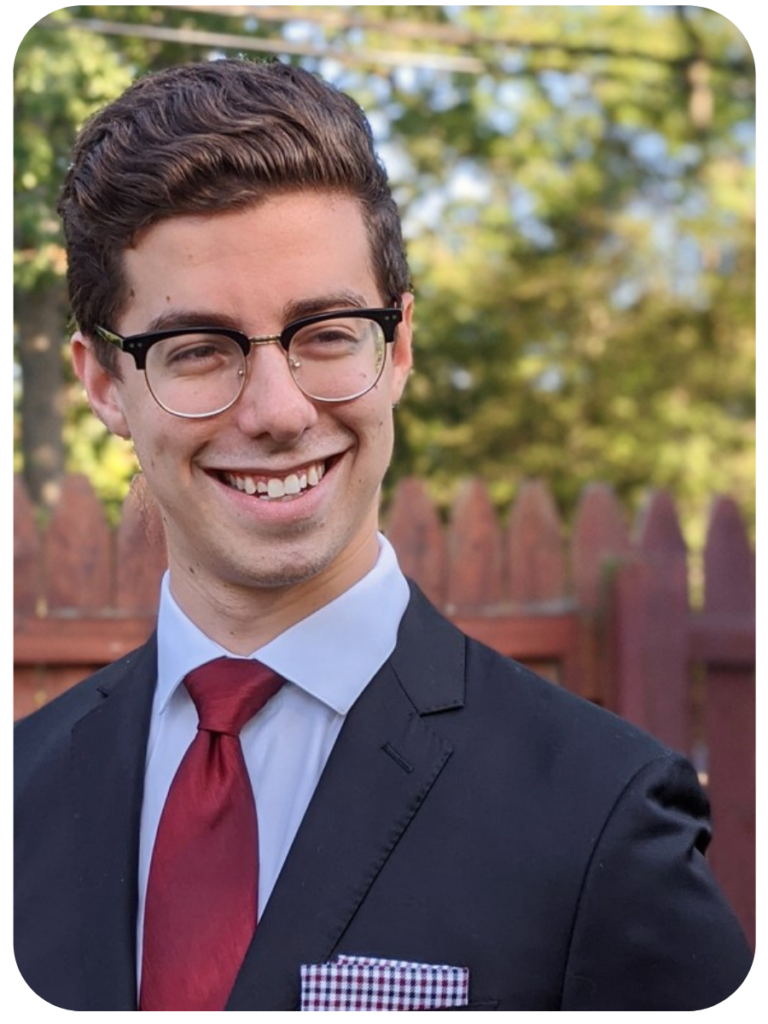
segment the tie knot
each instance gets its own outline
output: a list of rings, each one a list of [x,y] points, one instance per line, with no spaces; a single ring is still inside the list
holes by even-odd
[[[243,727],[281,687],[284,680],[269,668],[254,660],[222,657],[207,663],[194,670],[185,678],[184,683],[198,711],[200,729],[237,736]]]

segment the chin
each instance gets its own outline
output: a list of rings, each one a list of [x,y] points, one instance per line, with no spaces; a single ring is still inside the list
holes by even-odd
[[[334,562],[340,553],[335,548],[323,551],[318,549],[316,541],[311,550],[306,551],[297,546],[288,549],[276,557],[261,559],[231,561],[229,582],[234,585],[251,589],[267,588],[271,589],[293,587],[310,581],[323,574]]]
[[[325,566],[321,563],[301,566],[292,566],[260,567],[250,572],[240,567],[237,577],[233,578],[231,582],[239,586],[254,590],[261,589],[276,589],[292,587],[305,583],[319,575]]]

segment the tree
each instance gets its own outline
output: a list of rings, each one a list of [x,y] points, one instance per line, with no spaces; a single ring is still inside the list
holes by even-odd
[[[648,486],[669,487],[689,519],[713,490],[729,490],[749,513],[753,507],[754,382],[754,70],[747,43],[730,22],[705,8],[444,6],[286,7],[69,7],[60,18],[110,32],[100,41],[113,65],[142,70],[189,58],[263,48],[321,72],[357,97],[370,115],[403,209],[417,293],[417,369],[402,407],[392,479],[414,472],[426,475],[436,497],[447,503],[459,477],[476,472],[488,478],[499,506],[505,504],[523,476],[545,476],[566,512],[586,481],[608,479],[631,502]]]
[[[401,412],[401,464],[426,476],[446,495],[456,477],[481,468],[502,504],[523,476],[549,478],[562,505],[571,509],[582,486],[595,477],[609,480],[630,500],[650,485],[669,487],[690,515],[714,488],[732,491],[747,508],[752,505],[754,405],[754,167],[752,159],[753,81],[748,47],[726,19],[701,9],[655,12],[645,8],[498,8],[467,9],[484,38],[531,40],[515,49],[513,76],[493,43],[486,46],[487,74],[398,81],[392,99],[399,107],[391,134],[407,138],[414,211],[428,183],[444,200],[420,224],[411,250],[420,296],[417,342],[422,374],[412,382],[411,400]]]
[[[33,27],[22,42],[16,57],[15,97],[14,182],[16,200],[14,233],[15,319],[18,358],[23,381],[20,399],[20,425],[26,482],[34,499],[45,505],[55,504],[64,460],[63,424],[69,397],[62,348],[68,315],[64,277],[66,265],[55,204],[76,127],[92,112],[123,89],[132,77],[103,39],[90,33],[76,32],[67,36]]]

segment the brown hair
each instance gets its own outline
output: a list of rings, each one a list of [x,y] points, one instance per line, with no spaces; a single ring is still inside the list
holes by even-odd
[[[158,221],[177,215],[219,211],[248,205],[273,195],[301,189],[342,192],[359,199],[368,234],[374,275],[385,302],[397,302],[410,285],[399,216],[384,168],[374,151],[371,129],[363,111],[351,98],[306,71],[281,63],[230,59],[176,67],[141,78],[86,123],[76,143],[59,202],[68,253],[68,276],[72,311],[80,329],[95,341],[101,362],[110,370],[116,367],[114,347],[93,337],[96,325],[113,327],[127,303],[127,284],[123,268],[123,251],[136,243],[140,233]]]

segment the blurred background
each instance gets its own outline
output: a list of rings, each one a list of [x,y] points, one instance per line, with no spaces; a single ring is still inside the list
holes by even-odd
[[[399,432],[389,487],[405,476],[418,475],[443,513],[468,474],[484,478],[494,507],[503,513],[526,478],[544,478],[567,521],[587,482],[605,481],[631,513],[650,488],[671,493],[692,552],[703,545],[709,499],[718,492],[733,497],[751,532],[754,522],[755,346],[755,85],[750,47],[734,25],[717,12],[694,6],[283,5],[275,7],[220,5],[73,5],[49,14],[25,35],[15,61],[15,457],[34,505],[43,510],[55,507],[64,470],[85,473],[115,516],[136,468],[130,447],[108,436],[88,413],[68,367],[65,258],[54,204],[76,131],[89,114],[123,90],[138,75],[180,62],[236,55],[297,61],[349,92],[366,108],[403,213],[417,301],[416,370],[398,416]]]

